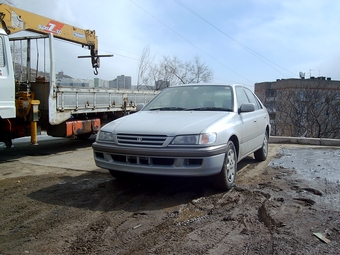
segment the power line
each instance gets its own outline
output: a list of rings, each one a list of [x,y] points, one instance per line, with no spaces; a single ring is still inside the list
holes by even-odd
[[[295,75],[294,73],[288,70],[272,61],[258,53],[253,50],[235,39],[220,29],[204,18],[195,12],[190,8],[182,2],[178,0],[174,0],[175,2],[202,20],[208,24],[227,37],[234,42],[239,45],[246,50],[256,57],[269,66],[278,72],[285,76],[287,76],[281,72],[277,69],[268,63],[269,62],[278,67],[286,71]]]
[[[131,2],[146,13],[154,19],[170,30],[184,40],[200,51],[202,52],[217,62],[232,72],[246,80],[251,83],[254,83],[245,77],[235,71],[227,66],[223,63],[197,46],[180,34],[173,29],[157,18],[149,12],[136,3],[132,0],[130,0]]]

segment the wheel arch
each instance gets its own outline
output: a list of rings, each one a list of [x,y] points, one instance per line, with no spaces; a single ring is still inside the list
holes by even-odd
[[[268,137],[269,138],[271,130],[270,131],[270,127],[268,124],[266,127],[266,130]]]
[[[234,144],[236,150],[237,156],[238,159],[239,157],[239,141],[236,135],[234,135],[230,137],[229,141],[232,141]]]

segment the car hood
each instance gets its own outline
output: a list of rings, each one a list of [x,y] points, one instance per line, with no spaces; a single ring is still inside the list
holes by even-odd
[[[199,134],[210,125],[218,120],[231,114],[230,112],[196,111],[173,111],[169,112],[161,111],[142,111],[116,120],[106,125],[102,130],[119,133],[158,134],[171,136],[179,134]]]

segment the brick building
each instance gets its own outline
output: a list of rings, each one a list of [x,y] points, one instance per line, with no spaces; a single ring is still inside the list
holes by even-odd
[[[270,115],[272,130],[272,135],[297,137],[301,136],[319,138],[340,138],[340,81],[335,81],[330,78],[320,77],[316,78],[312,77],[309,79],[279,79],[274,82],[263,82],[255,84],[255,93],[266,106]]]

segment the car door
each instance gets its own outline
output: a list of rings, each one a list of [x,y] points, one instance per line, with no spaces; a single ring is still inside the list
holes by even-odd
[[[257,131],[255,135],[255,147],[257,147],[262,146],[265,132],[268,120],[268,116],[267,111],[262,105],[254,94],[249,89],[245,88],[244,89],[244,90],[248,98],[251,103],[254,103],[255,107],[254,117],[256,120],[257,126],[256,124]]]
[[[241,158],[245,155],[249,154],[256,146],[256,138],[258,131],[256,114],[253,113],[255,112],[241,112],[239,111],[239,115],[241,123],[240,128],[240,138],[239,136],[240,144],[240,158]],[[250,103],[250,102],[242,86],[236,86],[235,88],[236,92],[237,106],[238,110],[240,109],[241,105],[245,103]]]

